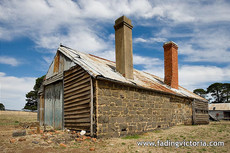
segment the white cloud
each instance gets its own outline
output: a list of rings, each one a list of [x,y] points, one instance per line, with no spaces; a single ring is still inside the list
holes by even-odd
[[[194,32],[194,36],[189,40],[179,42],[179,53],[187,56],[183,59],[186,61],[195,62],[200,62],[198,61],[204,62],[225,63],[229,63],[230,61],[230,43],[229,45],[230,39],[230,33],[227,29],[223,29],[209,28],[211,29],[206,29],[198,30]]]
[[[90,52],[96,52],[100,51],[111,50],[110,44],[112,40],[112,35],[107,34],[104,27],[109,23],[113,23],[116,18],[124,14],[130,17],[136,25],[141,25],[144,19],[148,19],[149,25],[154,25],[152,19],[156,19],[156,22],[162,23],[167,26],[171,27],[179,24],[188,23],[192,25],[198,25],[206,23],[230,21],[230,15],[229,3],[224,1],[212,1],[206,4],[201,1],[195,2],[182,1],[182,0],[171,1],[165,0],[166,1],[158,0],[151,1],[145,0],[117,0],[113,1],[101,0],[80,0],[76,2],[69,0],[65,0],[61,1],[57,0],[37,0],[35,1],[26,0],[22,1],[3,1],[0,5],[0,39],[5,39],[9,40],[17,37],[24,36],[31,38],[37,45],[39,47],[50,49],[56,49],[60,43],[62,43],[78,50]],[[156,38],[138,38],[134,39],[134,42],[150,43],[159,42],[164,42],[166,37],[161,36]],[[179,3],[181,7],[177,7]]]
[[[185,65],[181,67],[180,66],[179,75],[179,79],[181,83],[184,87],[186,87],[191,90],[191,89],[193,90],[195,88],[207,88],[211,83],[218,82],[229,82],[230,80],[230,66],[224,67],[223,68],[215,66],[197,66]]]
[[[138,36],[134,38],[134,42],[146,44],[155,43],[178,38],[187,38],[178,42],[179,46],[179,54],[184,56],[184,61],[197,62],[211,62],[228,63],[230,58],[230,35],[228,26],[230,21],[230,3],[224,0],[216,1],[189,1],[177,0],[173,1],[165,0],[117,0],[113,1],[103,0],[80,0],[76,2],[69,0],[39,0],[33,1],[29,0],[19,1],[14,0],[10,1],[5,0],[0,3],[0,40],[10,40],[22,36],[31,38],[39,47],[56,50],[59,44],[61,43],[77,50],[95,54],[96,55],[113,61],[115,60],[114,35],[105,27],[111,26],[115,19],[124,14],[132,19],[134,26],[144,25],[152,27],[162,27],[161,32],[155,34],[154,37],[150,36],[149,38]],[[199,66],[186,66],[180,67],[180,79],[181,84],[190,89],[209,82],[216,81],[230,81],[227,67]],[[163,62],[161,59],[146,57],[134,54],[134,64],[143,66],[145,70],[159,76],[163,77]],[[3,61],[14,66],[18,65],[16,58],[16,62]],[[45,62],[50,62],[50,58],[44,57]],[[26,78],[14,78],[17,79],[26,81]],[[2,73],[4,79],[9,78]],[[197,73],[200,75],[193,76]]]
[[[146,67],[150,67],[154,65],[162,65],[163,63],[163,61],[158,58],[154,58],[142,56],[135,54],[133,56],[133,64],[138,65],[144,65]]]
[[[192,91],[197,88],[202,88],[206,89],[211,83],[220,82],[229,82],[230,80],[230,66],[223,67],[211,66],[202,66],[204,65],[198,66],[187,65],[183,65],[179,67],[179,85],[180,85],[185,88]],[[164,78],[164,69],[163,65],[158,65],[160,66],[153,66],[143,70],[144,71],[145,71],[158,76],[162,78]]]
[[[19,110],[22,109],[25,105],[26,101],[25,100],[25,94],[31,90],[32,90],[35,83],[35,79],[37,78],[27,77],[23,77],[21,78],[13,76],[7,76],[5,73],[1,72],[0,73],[0,102],[4,104],[6,109],[15,109]]]
[[[18,66],[20,63],[18,60],[12,57],[4,56],[0,56],[0,64],[5,64],[13,66]]]
[[[154,37],[148,38],[144,38],[138,37],[140,38],[134,38],[134,43],[152,43],[165,42],[168,40],[164,38],[152,38]]]

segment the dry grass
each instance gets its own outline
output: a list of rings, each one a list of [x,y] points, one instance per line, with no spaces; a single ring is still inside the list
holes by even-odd
[[[111,152],[115,153],[117,152],[121,153],[126,152],[128,153],[133,152],[145,152],[149,153],[158,152],[179,152],[183,153],[204,152],[212,152],[216,153],[225,152],[229,152],[230,148],[230,122],[228,121],[215,122],[211,122],[209,125],[177,126],[164,130],[159,130],[142,134],[142,135],[127,136],[122,138],[100,139],[95,142],[97,143],[86,141],[80,142],[72,142],[67,145],[67,148],[62,148],[58,145],[48,146],[41,146],[37,144],[33,144],[31,143],[33,139],[37,139],[41,136],[34,138],[30,135],[27,136],[27,141],[23,142],[19,142],[15,144],[10,144],[9,139],[11,136],[12,132],[15,128],[16,121],[21,122],[25,122],[36,121],[36,115],[28,114],[26,113],[18,114],[14,112],[9,114],[0,114],[0,145],[3,148],[0,147],[0,152],[3,151],[9,152],[13,150],[18,150],[18,152],[69,152],[90,152],[88,148],[94,147],[96,152]],[[138,146],[136,142],[139,141],[158,141],[156,140],[167,141],[165,140],[176,141],[204,141],[208,142],[213,141],[221,141],[226,144],[222,147],[178,147],[180,148],[172,147],[150,147]]]
[[[127,152],[145,152],[149,153],[154,152],[179,152],[183,153],[202,152],[212,152],[216,153],[225,152],[229,152],[230,148],[230,132],[229,134],[230,128],[230,122],[228,121],[223,121],[219,122],[212,122],[208,125],[202,125],[184,126],[184,125],[172,127],[172,128],[164,130],[159,130],[142,134],[143,135],[139,135],[140,138],[136,139],[125,139],[117,138],[109,139],[105,141],[106,145],[104,145],[104,149],[108,152],[112,151],[115,152],[120,152],[118,151]],[[221,141],[225,143],[223,147],[203,147],[199,146],[195,147],[178,147],[180,148],[172,147],[151,147],[137,146],[136,142],[139,141],[155,141],[160,140],[164,142],[167,140],[174,141],[204,141],[208,142],[213,141]]]
[[[17,125],[21,122],[33,122],[37,121],[37,113],[31,112],[14,111],[0,111],[0,125]]]

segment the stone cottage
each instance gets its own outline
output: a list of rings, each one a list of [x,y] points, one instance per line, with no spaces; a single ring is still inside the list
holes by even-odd
[[[39,94],[40,98],[39,103],[39,120],[41,125],[50,125],[57,129],[61,129],[66,128],[76,130],[86,130],[91,136],[102,137],[118,137],[124,135],[151,131],[158,128],[167,128],[175,125],[184,124],[209,124],[208,108],[208,104],[206,100],[178,85],[178,55],[177,51],[178,47],[174,42],[168,42],[163,45],[165,61],[165,75],[164,79],[158,77],[149,73],[137,70],[133,68],[132,37],[132,27],[131,20],[124,16],[116,20],[114,25],[115,33],[116,63],[99,57],[74,50],[65,46],[60,45],[52,63],[49,68]]]

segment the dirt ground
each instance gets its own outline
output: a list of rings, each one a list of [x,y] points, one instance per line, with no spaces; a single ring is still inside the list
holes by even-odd
[[[177,126],[167,129],[150,132],[139,135],[128,136],[120,138],[100,139],[96,139],[85,136],[79,136],[79,134],[71,131],[56,131],[44,132],[40,129],[40,134],[37,133],[38,131],[36,127],[22,127],[22,125],[26,125],[32,122],[36,122],[36,113],[20,112],[21,113],[15,112],[0,112],[0,152],[13,153],[21,153],[52,152],[73,152],[77,153],[96,152],[111,152],[115,153],[132,152],[145,152],[149,153],[158,152],[181,152],[185,153],[202,152],[214,152],[218,153],[223,152],[230,152],[230,121],[212,122],[208,125],[199,125],[187,126],[183,125]],[[181,146],[177,147],[173,146],[138,146],[136,142],[148,141],[157,143],[158,139],[161,142],[192,141],[200,141],[205,142],[216,141],[224,142],[224,146]],[[27,135],[23,136],[13,137],[12,134],[15,130],[22,130],[26,128]]]

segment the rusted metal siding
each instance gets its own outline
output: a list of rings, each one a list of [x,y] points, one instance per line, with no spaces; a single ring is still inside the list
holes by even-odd
[[[54,77],[56,75],[63,74],[63,71],[67,70],[76,65],[74,62],[62,53],[58,51],[54,58],[53,62],[52,62],[46,75],[46,79],[48,79]]]
[[[193,114],[193,124],[208,124],[209,122],[208,107],[208,103],[206,102],[195,100],[194,100],[192,104]]]
[[[90,131],[90,125],[91,121],[90,114],[91,91],[90,75],[83,69],[79,66],[76,66],[76,67],[69,70],[64,73],[64,122],[65,128],[79,130],[83,130]]]
[[[53,73],[58,73],[59,71],[59,67],[60,55],[58,51],[57,53],[54,60],[54,66]]]
[[[63,86],[62,82],[58,82],[46,86],[45,89],[45,110],[44,121],[46,125],[48,125],[52,126],[56,129],[62,129],[63,127],[63,107]]]

